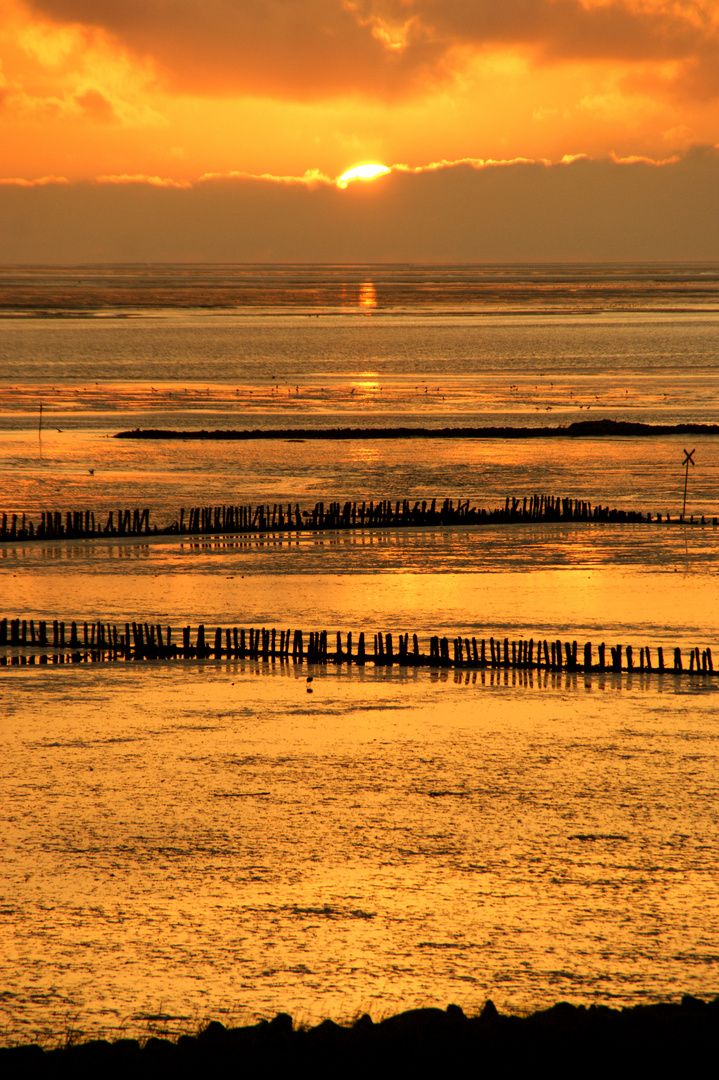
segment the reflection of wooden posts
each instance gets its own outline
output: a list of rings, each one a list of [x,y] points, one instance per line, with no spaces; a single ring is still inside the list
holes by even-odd
[[[685,449],[683,451],[685,456],[683,464],[685,465],[685,481],[682,516],[685,517],[687,496],[688,474],[689,466],[695,467],[695,463],[693,457],[695,449],[690,452]]]

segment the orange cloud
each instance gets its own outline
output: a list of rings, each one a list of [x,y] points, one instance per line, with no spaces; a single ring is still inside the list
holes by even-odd
[[[111,123],[116,121],[117,117],[113,106],[106,96],[96,89],[91,88],[75,95],[74,101],[88,118],[94,121],[104,123]]]
[[[160,78],[177,90],[208,94],[244,93],[308,100],[337,95],[359,94],[375,97],[420,94],[448,81],[465,66],[468,56],[494,48],[517,48],[536,64],[614,61],[637,66],[674,64],[674,71],[656,74],[665,89],[712,96],[719,93],[719,31],[714,0],[695,0],[690,4],[668,4],[662,0],[406,0],[255,0],[236,4],[223,0],[61,0],[25,0],[30,10],[61,25],[82,27],[101,32],[138,57],[152,60]]]
[[[611,153],[610,156],[611,160],[617,164],[624,165],[631,165],[639,163],[657,167],[675,164],[680,160],[679,155],[673,155],[667,158],[659,160],[653,159],[645,155],[637,155],[621,156]]]
[[[551,165],[550,159],[542,158],[538,159],[523,157],[517,157],[506,159],[486,159],[470,157],[464,157],[450,160],[444,159],[417,166],[411,166],[404,164],[398,164],[391,167],[392,171],[404,172],[416,175],[427,172],[431,172],[459,166],[467,166],[478,170],[488,168],[520,164],[536,164]]]
[[[218,180],[237,179],[263,181],[279,184],[314,186],[320,184],[330,184],[335,183],[332,179],[317,169],[308,169],[302,176],[290,175],[277,175],[270,173],[255,174],[244,171],[232,170],[221,173],[215,172],[205,173],[199,177],[199,182]]]
[[[186,180],[181,180],[141,174],[127,175],[129,174],[121,174],[119,175],[102,175],[95,178],[96,183],[101,184],[114,184],[118,185],[135,184],[146,184],[155,187],[164,188],[189,189],[193,187],[192,183]]]
[[[69,183],[67,178],[60,176],[46,176],[30,180],[18,177],[0,178],[0,185],[21,187],[26,188],[39,187],[57,184],[63,185]]]

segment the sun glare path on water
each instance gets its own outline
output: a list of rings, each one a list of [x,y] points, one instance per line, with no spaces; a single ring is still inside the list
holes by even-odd
[[[339,177],[337,181],[337,187],[341,189],[345,189],[349,183],[355,180],[366,180],[373,179],[379,176],[388,174],[391,170],[386,166],[376,163],[369,163],[360,165],[348,170]]]

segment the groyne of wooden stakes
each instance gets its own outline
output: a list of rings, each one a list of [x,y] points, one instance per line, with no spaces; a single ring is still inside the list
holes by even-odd
[[[576,640],[495,637],[429,636],[429,651],[421,651],[418,634],[376,632],[370,641],[364,633],[311,631],[257,627],[182,627],[179,631],[165,625],[134,621],[120,625],[97,622],[29,620],[2,618],[0,624],[0,667],[28,664],[87,663],[114,661],[237,659],[312,665],[449,668],[459,670],[541,670],[557,672],[647,672],[715,676],[711,646],[688,649],[655,647],[584,642],[581,649]]]
[[[469,499],[393,500],[389,499],[317,502],[309,509],[301,509],[298,503],[224,504],[181,508],[173,523],[160,526],[151,522],[149,508],[118,509],[101,514],[91,510],[45,510],[34,520],[28,514],[3,513],[0,519],[0,542],[97,538],[102,537],[194,536],[223,534],[296,533],[331,530],[375,528],[407,528],[554,522],[575,522],[623,524],[651,523],[705,525],[709,523],[705,516],[688,518],[615,508],[569,497],[534,494],[523,498],[507,496],[503,505],[490,508],[473,505]],[[716,527],[719,519],[713,516],[709,522]]]

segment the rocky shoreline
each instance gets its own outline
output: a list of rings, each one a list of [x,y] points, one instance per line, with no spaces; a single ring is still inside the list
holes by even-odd
[[[348,1027],[326,1020],[314,1028],[296,1028],[287,1013],[243,1028],[227,1028],[213,1021],[195,1035],[182,1035],[175,1041],[154,1036],[141,1043],[136,1039],[102,1040],[44,1050],[37,1045],[0,1048],[0,1074],[4,1077],[155,1077],[312,1075],[317,1076],[417,1075],[478,1076],[545,1069],[555,1075],[646,1075],[648,1070],[678,1070],[691,1075],[701,1064],[710,1069],[719,1048],[719,997],[709,1002],[687,995],[678,1004],[662,1003],[615,1010],[605,1006],[573,1006],[564,1002],[523,1017],[500,1014],[490,1000],[479,1016],[469,1017],[457,1006],[411,1010],[375,1023],[367,1014]]]

